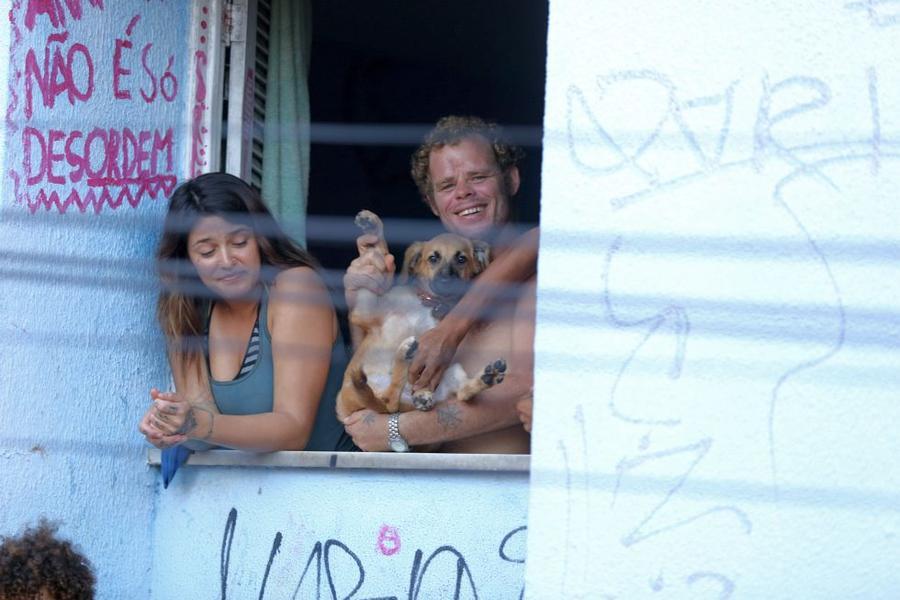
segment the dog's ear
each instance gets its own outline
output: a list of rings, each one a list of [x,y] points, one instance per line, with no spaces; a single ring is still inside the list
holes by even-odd
[[[472,240],[474,255],[477,266],[478,264],[475,274],[477,275],[486,269],[491,260],[491,254],[490,245],[486,242],[478,240]]]
[[[398,281],[401,285],[406,284],[413,275],[418,264],[421,258],[422,250],[424,242],[413,242],[405,251],[402,269]]]

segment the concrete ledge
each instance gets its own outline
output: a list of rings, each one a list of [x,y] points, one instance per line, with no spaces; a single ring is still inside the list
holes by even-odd
[[[530,467],[530,455],[514,454],[451,454],[429,453],[386,453],[287,451],[268,453],[255,453],[221,449],[193,453],[186,464],[196,466],[234,466],[280,468],[380,469],[385,470],[441,470],[507,472],[528,472]],[[148,465],[160,466],[161,450],[148,449]]]

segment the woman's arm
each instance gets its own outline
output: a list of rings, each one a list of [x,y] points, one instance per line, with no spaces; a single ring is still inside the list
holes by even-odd
[[[322,281],[312,269],[301,267],[287,270],[278,275],[270,297],[269,312],[273,359],[274,395],[272,412],[250,415],[226,415],[218,413],[207,385],[196,376],[189,376],[180,369],[173,368],[178,394],[161,393],[156,403],[164,415],[171,414],[170,435],[179,430],[184,431],[188,438],[237,449],[257,451],[302,450],[310,438],[321,395],[325,387],[331,358],[331,349],[337,333],[336,319],[330,298]]]
[[[517,238],[509,248],[478,276],[472,286],[455,307],[441,320],[437,326],[419,337],[418,349],[409,369],[409,380],[415,389],[435,389],[444,371],[452,360],[460,343],[474,325],[485,317],[489,319],[488,308],[507,299],[512,289],[518,295],[519,284],[527,281],[536,274],[539,240],[539,228],[532,228]]]

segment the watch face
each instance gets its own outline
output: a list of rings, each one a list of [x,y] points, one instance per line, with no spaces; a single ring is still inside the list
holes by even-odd
[[[390,446],[392,451],[397,452],[404,452],[408,451],[408,446],[406,442],[401,439],[397,440],[390,440]]]

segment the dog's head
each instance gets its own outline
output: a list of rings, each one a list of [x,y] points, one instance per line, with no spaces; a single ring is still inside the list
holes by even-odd
[[[438,236],[427,242],[414,242],[406,251],[400,279],[402,285],[414,279],[421,292],[449,303],[455,303],[465,292],[467,283],[486,268],[490,260],[490,248],[487,243],[468,239],[455,234],[446,233]]]

